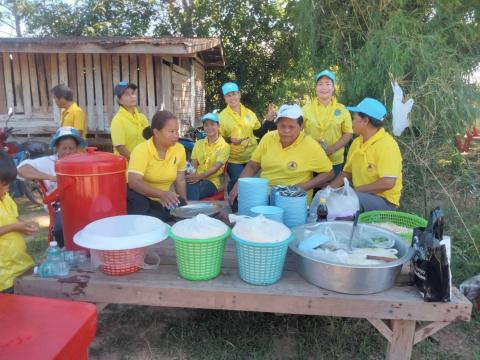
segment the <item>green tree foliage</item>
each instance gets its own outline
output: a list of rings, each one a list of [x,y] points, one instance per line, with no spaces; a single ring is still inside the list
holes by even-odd
[[[60,0],[26,0],[21,10],[28,33],[39,36],[144,36],[149,29],[152,20],[156,15],[156,2],[152,0],[88,0],[78,1],[74,4]]]

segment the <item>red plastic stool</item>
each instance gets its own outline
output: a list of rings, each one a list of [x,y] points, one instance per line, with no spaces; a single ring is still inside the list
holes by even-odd
[[[95,337],[97,316],[96,308],[93,304],[46,298],[0,294],[0,359],[14,359],[18,360],[45,359],[67,360],[88,359],[88,348]]]

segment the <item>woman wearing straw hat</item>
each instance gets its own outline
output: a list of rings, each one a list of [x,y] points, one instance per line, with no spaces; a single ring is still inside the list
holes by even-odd
[[[131,214],[146,215],[156,217],[164,221],[172,219],[169,210],[177,206],[186,204],[186,182],[185,177],[186,157],[185,148],[177,142],[179,137],[179,124],[175,115],[167,111],[159,111],[152,117],[152,124],[144,129],[144,136],[147,140],[135,147],[131,154],[128,171],[127,213]]]
[[[353,113],[353,130],[358,136],[353,142],[349,150],[346,163],[342,173],[329,185],[335,188],[343,185],[343,179],[347,178],[352,182],[360,202],[361,211],[384,210],[396,210],[399,205],[402,187],[402,157],[397,142],[383,128],[384,120],[387,113],[385,106],[378,100],[370,98],[365,98],[356,106],[347,108]]]
[[[334,177],[331,162],[320,145],[309,136],[301,132],[303,120],[302,112],[299,105],[281,105],[274,122],[277,126],[277,130],[266,134],[252,155],[251,159],[239,177],[253,177],[261,170],[260,176],[269,180],[269,186],[282,185],[295,185],[308,192],[309,200],[312,196],[313,188],[320,187],[324,185]],[[238,184],[236,184],[230,193],[230,200],[232,204],[235,200],[238,192]],[[314,177],[314,173],[319,174]]]
[[[222,85],[222,92],[227,106],[219,113],[220,125],[220,133],[230,145],[230,156],[227,165],[227,170],[230,180],[227,187],[228,193],[232,189],[243,169],[250,159],[253,152],[257,146],[257,137],[260,137],[269,130],[274,129],[273,119],[275,113],[273,107],[269,107],[269,111],[266,120],[261,124],[253,111],[244,106],[241,102],[241,95],[240,90],[237,84],[233,82],[228,82]]]
[[[353,137],[352,122],[350,114],[343,104],[338,103],[334,95],[336,77],[334,73],[326,69],[316,74],[316,92],[317,98],[306,104],[303,108],[305,133],[311,136],[322,145],[333,164],[333,168],[336,175],[340,173],[343,167],[344,159],[344,147]]]
[[[230,153],[230,147],[219,134],[219,116],[215,113],[207,113],[202,117],[203,127],[207,137],[196,142],[191,155],[192,164],[196,171],[192,174],[186,175],[187,183],[187,196],[188,200],[199,200],[203,198],[215,195],[220,190],[222,174]]]

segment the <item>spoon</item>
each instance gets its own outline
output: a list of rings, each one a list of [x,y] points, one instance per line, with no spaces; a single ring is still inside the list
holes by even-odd
[[[354,220],[351,233],[350,236],[348,244],[348,250],[351,251],[352,251],[352,243],[356,228],[358,223],[359,215],[360,211],[357,211],[354,216]]]

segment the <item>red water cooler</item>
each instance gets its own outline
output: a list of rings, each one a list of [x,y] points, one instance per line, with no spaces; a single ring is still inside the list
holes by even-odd
[[[104,152],[98,152],[93,148],[88,148],[87,152],[74,154],[58,160],[55,165],[58,187],[49,197],[60,201],[65,246],[68,250],[82,249],[73,242],[74,234],[95,220],[112,216],[126,214],[126,161],[123,157]]]

